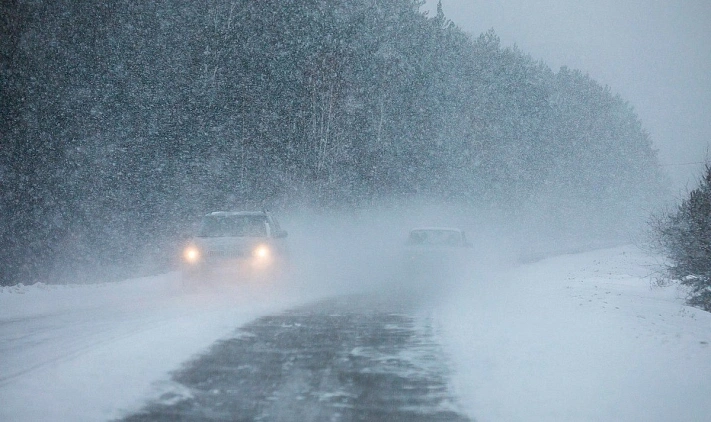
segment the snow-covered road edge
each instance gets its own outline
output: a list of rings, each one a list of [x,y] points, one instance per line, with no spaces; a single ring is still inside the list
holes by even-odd
[[[169,373],[220,339],[234,335],[236,328],[260,316],[280,311],[304,302],[307,298],[291,294],[271,294],[268,287],[230,288],[219,286],[201,291],[184,291],[175,273],[162,276],[145,278],[107,284],[50,286],[41,284],[6,288],[0,292],[0,350],[3,356],[0,362],[0,420],[65,421],[88,421],[111,420],[139,407],[146,401],[170,391]]]
[[[684,305],[683,293],[674,286],[662,288],[654,285],[653,276],[657,258],[647,256],[632,245],[550,258],[503,272],[480,274],[470,285],[462,286],[436,311],[443,342],[454,368],[454,387],[468,413],[479,421],[704,421],[711,412],[711,346],[711,314]]]

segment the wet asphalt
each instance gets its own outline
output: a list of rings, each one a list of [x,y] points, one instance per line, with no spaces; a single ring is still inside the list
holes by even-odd
[[[203,355],[188,363],[172,375],[173,389],[137,412],[124,418],[123,422],[162,421],[430,421],[471,421],[459,412],[456,402],[448,388],[448,368],[431,321],[410,307],[385,300],[362,296],[352,296],[325,301],[291,310],[282,314],[263,317],[241,328],[233,338],[216,343]]]

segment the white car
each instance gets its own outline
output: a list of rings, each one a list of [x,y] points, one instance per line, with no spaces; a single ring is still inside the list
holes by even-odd
[[[277,274],[284,262],[287,251],[285,241],[288,233],[281,229],[276,219],[267,211],[235,211],[231,212],[212,212],[202,217],[198,230],[182,253],[182,270],[185,280],[215,279],[240,280],[271,277]]]
[[[407,242],[407,245],[411,247],[432,248],[449,248],[470,247],[464,232],[460,229],[454,228],[425,227],[410,230]]]
[[[404,247],[404,262],[406,274],[410,277],[431,280],[446,277],[452,277],[458,275],[467,265],[471,257],[471,245],[468,241],[463,230],[457,228],[441,227],[423,227],[411,229]]]

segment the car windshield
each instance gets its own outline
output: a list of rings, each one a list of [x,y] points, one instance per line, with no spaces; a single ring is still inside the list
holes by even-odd
[[[200,237],[267,237],[267,228],[264,216],[256,215],[208,215],[203,218],[198,235]]]
[[[415,230],[411,231],[408,241],[408,244],[415,245],[432,245],[455,246],[459,246],[463,244],[461,233],[455,230],[438,230],[432,229],[430,230]]]

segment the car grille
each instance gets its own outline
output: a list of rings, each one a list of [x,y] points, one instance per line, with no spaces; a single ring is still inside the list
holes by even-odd
[[[207,259],[225,259],[240,258],[245,257],[248,255],[246,251],[234,250],[210,250],[206,252]]]

